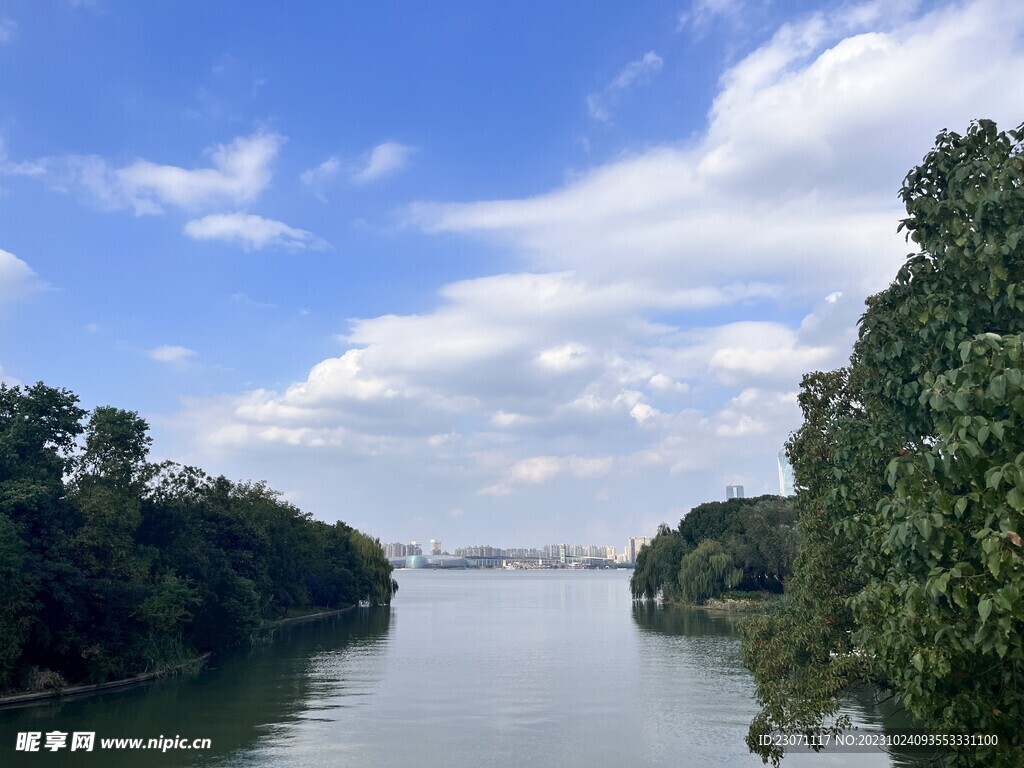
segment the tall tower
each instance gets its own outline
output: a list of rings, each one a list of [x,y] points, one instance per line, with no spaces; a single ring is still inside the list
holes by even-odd
[[[441,555],[441,541],[437,539],[430,539],[430,555]]]
[[[793,470],[784,448],[778,452],[778,470],[780,493],[782,497],[791,496],[795,494],[795,483]]]
[[[735,499],[741,499],[745,497],[744,492],[744,487],[741,485],[728,485],[725,487],[726,491],[726,500]]]

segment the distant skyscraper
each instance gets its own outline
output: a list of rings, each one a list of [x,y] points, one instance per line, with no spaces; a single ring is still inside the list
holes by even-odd
[[[441,555],[441,541],[436,539],[430,539],[430,551],[431,555]]]
[[[795,495],[795,483],[793,470],[784,449],[778,451],[778,473],[779,479],[780,495],[784,497]]]
[[[726,496],[727,500],[732,499],[741,499],[745,497],[744,492],[744,487],[741,485],[726,485]]]
[[[651,537],[629,537],[627,541],[626,552],[626,557],[629,562],[635,563],[637,556],[642,548],[651,543]]]

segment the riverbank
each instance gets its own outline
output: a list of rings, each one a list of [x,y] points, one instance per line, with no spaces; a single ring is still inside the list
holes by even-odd
[[[204,667],[213,654],[208,653],[174,664],[165,666],[155,671],[142,673],[131,677],[97,684],[70,686],[43,691],[29,692],[0,696],[0,709],[11,707],[31,705],[58,699],[91,695],[135,686],[185,672],[198,671]]]
[[[730,598],[714,599],[707,600],[703,605],[694,607],[703,608],[709,610],[741,613],[764,612],[772,601],[759,599],[742,599]]]
[[[703,609],[717,612],[740,613],[751,613],[764,612],[776,601],[782,598],[782,594],[768,593],[751,593],[750,597],[740,597],[734,594],[717,598],[711,598],[700,604],[687,602],[679,599],[669,599],[664,601],[666,605],[677,607]]]
[[[93,695],[132,687],[179,674],[200,671],[212,657],[212,653],[207,653],[173,664],[164,666],[157,670],[129,677],[97,684],[68,686],[42,691],[34,691],[0,696],[0,709],[46,703],[52,700]],[[319,610],[311,613],[265,621],[264,627],[271,631],[279,626],[313,622],[343,614],[357,608],[354,604],[340,608]]]
[[[288,617],[284,617],[268,621],[265,625],[271,628],[286,624],[294,624],[315,621],[346,613],[356,608],[355,603],[341,608],[333,609],[326,609],[311,613]]]

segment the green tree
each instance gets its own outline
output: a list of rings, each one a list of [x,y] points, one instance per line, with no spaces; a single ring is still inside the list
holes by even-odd
[[[735,567],[732,557],[721,544],[712,539],[704,539],[695,550],[683,556],[677,577],[682,598],[689,603],[702,604],[707,600],[716,597],[738,585],[743,578],[743,570]]]
[[[845,685],[861,679],[894,689],[907,709],[931,731],[998,734],[1000,746],[949,752],[949,764],[1018,766],[1024,758],[1024,579],[1021,544],[1024,504],[1024,334],[1024,128],[1002,134],[990,121],[978,121],[963,136],[944,131],[922,164],[907,175],[901,194],[909,215],[900,225],[922,251],[909,256],[890,288],[869,300],[848,370],[804,378],[805,424],[789,445],[801,494],[801,529],[806,544],[797,562],[793,598],[810,612],[782,611],[747,625],[743,657],[754,671],[762,711],[751,727],[751,748],[758,733],[773,727],[813,727],[830,714]],[[797,672],[801,659],[811,671]]]
[[[146,459],[151,440],[146,422],[134,412],[108,407],[98,407],[91,413],[85,432],[85,449],[79,461],[71,492],[71,499],[80,516],[81,522],[74,538],[74,547],[84,570],[90,575],[120,578],[141,577],[140,566],[135,551],[135,533],[140,521],[140,499],[149,471]]]
[[[18,660],[21,656],[24,643],[28,633],[32,603],[32,584],[25,571],[26,559],[26,548],[14,525],[4,513],[0,512],[0,583],[4,584],[5,595],[0,607],[0,692],[11,686]]]
[[[631,592],[634,599],[655,599],[660,593],[668,600],[678,596],[678,573],[682,559],[692,548],[685,539],[662,523],[655,537],[650,544],[642,548],[637,557],[630,583]]]

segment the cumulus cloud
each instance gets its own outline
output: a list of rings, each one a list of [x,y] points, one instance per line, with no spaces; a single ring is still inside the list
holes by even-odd
[[[610,122],[613,116],[612,111],[622,94],[633,86],[661,70],[664,62],[655,51],[649,51],[640,58],[627,64],[608,84],[601,92],[588,95],[586,100],[589,116],[593,119],[600,122]]]
[[[398,173],[406,167],[412,155],[416,152],[416,148],[389,140],[377,145],[371,150],[362,167],[353,173],[352,178],[356,183],[369,183]]]
[[[268,247],[277,247],[293,250],[324,247],[325,243],[310,232],[289,226],[285,223],[253,214],[239,213],[213,214],[187,222],[184,228],[184,233],[191,238],[199,240],[220,240],[239,244],[245,249],[262,249]]]
[[[1014,2],[982,2],[949,6],[896,25],[867,12],[874,4],[831,16],[816,14],[782,28],[766,43],[725,72],[703,136],[688,144],[660,146],[596,167],[563,187],[530,198],[414,206],[410,216],[427,231],[469,233],[510,244],[531,257],[531,266],[540,269],[577,269],[585,275],[686,285],[703,280],[716,284],[740,277],[783,285],[805,298],[844,287],[863,294],[885,286],[907,248],[893,230],[900,213],[895,195],[905,171],[916,164],[941,127],[964,128],[973,117],[986,116],[1015,126],[1024,94],[1024,81],[1009,74],[1024,67],[1018,32],[1024,24],[1024,6]]]
[[[408,220],[428,232],[456,233],[499,243],[522,260],[517,271],[442,285],[434,306],[418,314],[389,314],[355,319],[338,337],[339,353],[312,366],[306,378],[276,390],[262,389],[189,406],[200,445],[224,451],[331,450],[355,463],[373,458],[377,481],[393,487],[399,474],[455,497],[438,510],[514,503],[546,515],[582,502],[573,489],[586,487],[589,502],[600,487],[604,507],[641,524],[681,504],[721,497],[723,484],[739,480],[752,493],[774,489],[776,452],[800,418],[795,395],[803,372],[840,366],[848,356],[864,297],[889,283],[909,247],[896,233],[898,185],[943,127],[963,130],[971,118],[985,116],[1015,126],[1024,97],[1024,5],[982,0],[907,15],[870,3],[790,23],[724,73],[704,131],[690,140],[617,156],[558,187],[523,199],[415,204]],[[638,83],[644,69],[626,69],[622,88]],[[345,481],[359,486],[365,463]]]

